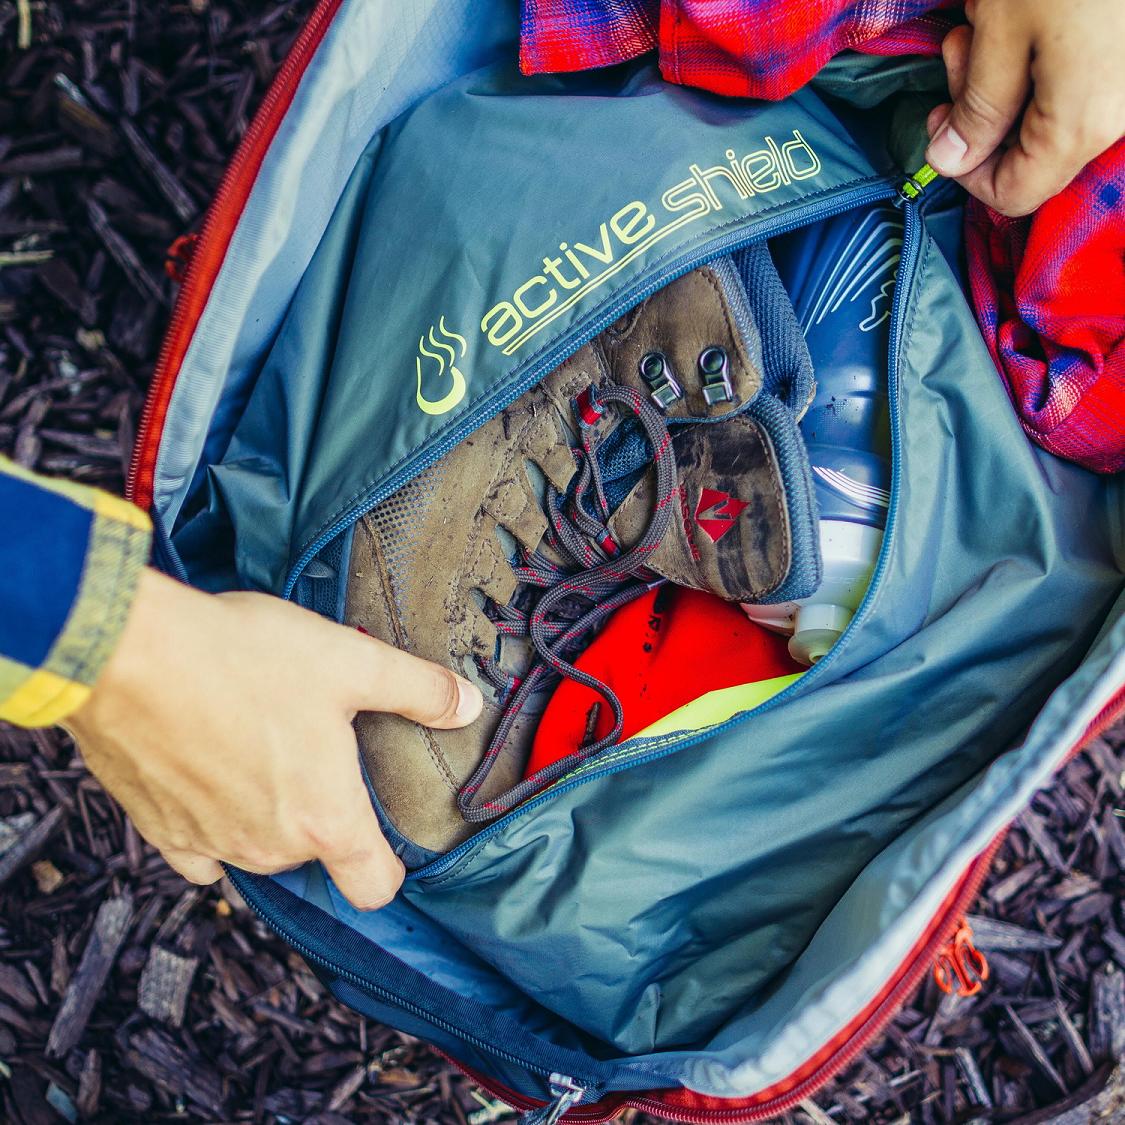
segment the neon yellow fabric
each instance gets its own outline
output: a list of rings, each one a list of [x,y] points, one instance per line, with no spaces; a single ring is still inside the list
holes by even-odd
[[[704,695],[668,715],[637,734],[637,738],[656,737],[677,732],[702,730],[719,724],[742,712],[757,707],[795,682],[802,673],[797,673],[748,684],[717,690]]]

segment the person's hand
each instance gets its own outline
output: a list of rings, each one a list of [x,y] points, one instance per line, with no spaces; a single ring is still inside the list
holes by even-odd
[[[361,709],[394,712],[436,728],[460,727],[475,719],[483,705],[478,689],[445,670],[277,598],[249,593],[206,595],[146,569],[120,641],[85,704],[67,721],[88,767],[124,808],[140,831],[186,879],[199,883],[215,882],[222,874],[218,859],[258,873],[273,873],[318,857],[343,893],[359,909],[375,909],[391,899],[402,881],[404,868],[383,838],[362,779],[352,719]]]
[[[931,139],[926,158],[935,171],[958,180],[970,193],[1004,215],[1025,216],[1067,186],[1083,167],[1125,134],[1125,0],[966,0],[968,24],[949,32],[942,47],[954,104],[935,108],[927,123]]]

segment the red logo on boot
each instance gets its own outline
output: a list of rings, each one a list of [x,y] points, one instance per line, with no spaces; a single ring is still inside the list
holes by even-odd
[[[728,493],[708,488],[703,488],[695,512],[695,522],[713,542],[717,542],[734,526],[734,522],[740,513],[748,507],[748,503],[733,497]]]

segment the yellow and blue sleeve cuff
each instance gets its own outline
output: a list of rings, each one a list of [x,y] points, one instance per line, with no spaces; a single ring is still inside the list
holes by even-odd
[[[84,702],[123,630],[150,547],[151,524],[147,516],[132,504],[106,493],[68,482],[46,480],[0,457],[0,718],[27,727],[48,726],[64,719]]]

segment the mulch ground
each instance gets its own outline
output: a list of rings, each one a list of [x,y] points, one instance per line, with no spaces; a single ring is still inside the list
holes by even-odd
[[[266,931],[229,888],[189,888],[143,843],[59,732],[21,732],[0,726],[0,1098],[5,1122],[39,1125],[61,1121],[439,1122],[478,1125],[512,1118],[420,1042],[355,1015],[334,1002],[299,959]],[[230,154],[312,2],[241,3],[236,0],[72,0],[66,3],[0,2],[0,451],[33,468],[121,491],[140,405],[175,291],[163,264],[172,240],[196,225]],[[847,1072],[787,1119],[796,1122],[1125,1122],[1125,1089],[1118,1069],[1125,1054],[1125,821],[1121,814],[1125,728],[1117,728],[1076,758],[1010,833],[970,920],[992,969],[985,988],[973,998],[946,998],[931,980]]]

